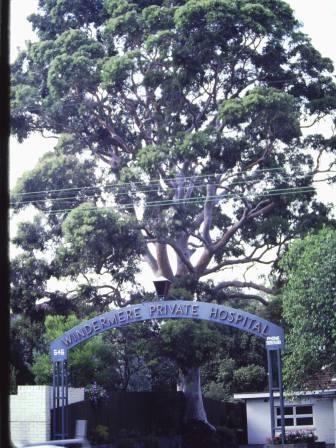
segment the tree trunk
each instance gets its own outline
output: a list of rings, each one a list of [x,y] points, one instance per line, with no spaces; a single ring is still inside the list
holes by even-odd
[[[204,407],[202,395],[201,391],[200,374],[200,367],[193,367],[184,372],[180,371],[180,373],[178,389],[184,393],[186,406],[185,409],[184,421],[186,422],[193,419],[202,421],[209,425],[212,429],[216,429],[208,422],[206,413]]]

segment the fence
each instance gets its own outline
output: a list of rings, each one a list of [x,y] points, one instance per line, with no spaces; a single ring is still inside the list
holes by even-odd
[[[216,427],[226,427],[234,429],[236,432],[239,444],[242,445],[247,444],[247,425],[246,408],[245,403],[240,403],[222,402],[212,399],[204,398],[204,404],[209,422]]]
[[[88,420],[88,435],[92,434],[99,425],[107,427],[111,435],[115,437],[121,433],[134,434],[145,434],[172,435],[180,433],[183,420],[184,408],[183,394],[179,392],[164,393],[160,392],[114,392],[109,399],[102,399],[97,403],[87,400],[77,403],[71,404],[68,409],[69,421],[69,437],[74,435],[76,420]],[[210,422],[215,426],[226,426],[236,430],[241,444],[246,443],[246,418],[245,405],[240,403],[224,403],[209,399],[204,399],[205,408]]]
[[[75,425],[76,419],[87,420],[88,424],[88,431],[89,435],[99,425],[106,426],[111,434],[117,435],[121,432],[148,434],[155,432],[178,432],[180,428],[180,424],[183,418],[184,402],[182,393],[127,392],[114,392],[109,399],[103,399],[96,403],[88,400],[70,405],[68,409],[70,437],[74,434]]]

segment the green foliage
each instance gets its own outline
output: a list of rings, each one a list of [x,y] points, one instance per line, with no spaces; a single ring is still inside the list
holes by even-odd
[[[210,230],[213,244],[240,218],[245,207],[251,211],[266,199],[274,204],[266,225],[263,219],[246,219],[242,226],[242,240],[232,238],[222,247],[216,247],[213,255],[219,265],[225,257],[245,251],[244,245],[280,244],[286,235],[302,232],[301,215],[324,218],[328,210],[313,202],[313,190],[299,191],[301,197],[292,194],[292,189],[311,186],[311,177],[305,175],[304,166],[313,162],[305,149],[312,149],[300,134],[299,120],[312,112],[331,113],[335,105],[335,87],[331,77],[332,65],[313,48],[308,38],[301,32],[289,6],[281,0],[259,0],[255,2],[241,2],[236,0],[142,1],[137,3],[110,0],[89,2],[79,3],[59,0],[40,4],[38,12],[31,19],[41,40],[30,45],[13,65],[12,114],[13,129],[20,139],[39,128],[62,134],[56,149],[56,161],[49,155],[42,164],[50,166],[50,172],[42,166],[18,185],[18,193],[69,188],[80,188],[74,198],[56,202],[54,195],[50,203],[27,195],[26,203],[32,201],[49,212],[68,211],[88,199],[83,197],[84,188],[97,184],[95,167],[81,156],[88,153],[110,165],[106,172],[113,173],[114,199],[118,205],[143,200],[145,206],[141,226],[146,228],[148,238],[161,239],[165,237],[178,241],[183,230],[187,230],[189,238],[201,230],[195,223],[203,210],[206,186],[214,172],[226,173],[228,180],[220,179],[220,185],[214,192]],[[130,199],[118,181],[127,178],[148,183],[144,193],[136,183]],[[315,150],[328,150],[332,142],[321,138]],[[159,176],[163,182],[156,188],[149,188],[149,178]],[[205,176],[204,185],[195,185],[197,176]],[[95,189],[94,202],[103,192]],[[276,195],[281,190],[289,190],[289,195]],[[176,204],[183,198],[193,200],[185,203]],[[181,187],[178,200],[177,185],[180,181]],[[254,173],[252,167],[260,169],[260,173]],[[162,206],[151,206],[161,200]]]
[[[165,145],[158,146],[148,146],[142,150],[140,150],[138,156],[140,168],[141,167],[149,172],[154,172],[166,158],[169,153],[169,148]]]
[[[325,228],[317,233],[310,234],[304,238],[293,243],[281,262],[281,266],[285,273],[287,280],[283,290],[283,312],[285,321],[288,327],[287,335],[287,353],[285,359],[284,374],[287,385],[293,390],[298,387],[304,387],[307,376],[319,371],[324,366],[336,366],[335,352],[336,346],[335,290],[336,280],[336,258],[335,254],[336,244],[336,233],[334,229]]]
[[[220,111],[220,116],[229,127],[240,127],[246,124],[245,132],[255,139],[264,139],[266,135],[272,135],[272,138],[288,143],[294,138],[301,135],[299,123],[299,111],[294,97],[286,93],[280,91],[274,88],[262,88],[258,87],[248,92],[245,97],[226,101]]]
[[[40,8],[45,10],[46,15],[41,13],[32,14],[30,18],[34,29],[38,30],[39,37],[42,39],[54,38],[56,34],[60,33],[71,28],[86,28],[90,25],[99,26],[102,22],[105,16],[105,12],[103,8],[104,0],[49,0],[39,4]]]
[[[32,320],[29,317],[17,316],[14,322],[11,323],[10,334],[10,355],[11,377],[11,384],[19,385],[24,384],[32,384],[34,378],[31,370],[31,366],[33,362],[34,355],[37,351],[44,350],[45,346],[43,333],[44,331],[43,325],[40,321]],[[13,377],[14,373],[16,377],[15,382]],[[50,371],[50,362],[48,368]]]
[[[45,246],[45,241],[46,229],[41,216],[37,215],[29,222],[19,222],[16,234],[12,241],[16,245],[21,247],[25,251],[30,252],[36,250],[43,250]]]
[[[203,382],[202,390],[205,397],[223,401],[231,401],[233,394],[239,392],[250,392],[263,391],[267,388],[266,363],[266,357],[264,343],[256,338],[240,331],[231,328],[221,327],[217,329],[220,333],[220,343],[217,348],[211,359],[202,366],[201,371]],[[246,310],[258,314],[259,314],[255,307]]]
[[[216,329],[210,327],[206,322],[189,321],[168,321],[162,326],[160,334],[161,342],[160,350],[163,355],[176,361],[177,365],[183,370],[187,370],[192,367],[198,367],[205,363],[218,346],[219,342],[219,336]]]
[[[225,402],[232,399],[233,393],[242,392],[253,392],[265,390],[267,383],[267,378],[266,371],[264,366],[255,364],[251,361],[243,363],[240,359],[235,360],[231,358],[225,358],[225,353],[219,355],[223,357],[218,363],[212,361],[202,367],[202,372],[204,380],[203,391],[205,397]],[[243,349],[242,355],[246,353]]]
[[[62,316],[47,316],[45,321],[46,333],[46,341],[48,344],[60,336],[66,331],[69,330],[80,323],[80,320],[74,315],[70,315],[66,317]]]
[[[13,313],[18,314],[24,313],[26,316],[30,316],[34,320],[39,320],[37,311],[35,308],[35,301],[44,297],[46,286],[46,281],[50,274],[50,267],[47,261],[42,259],[39,259],[30,253],[24,253],[16,256],[12,261],[10,277],[11,285],[11,308]]]
[[[75,348],[71,352],[71,356],[69,360],[69,383],[74,387],[83,387],[92,382],[92,378],[96,379],[97,383],[111,384],[115,378],[117,372],[115,372],[113,347],[103,340],[102,336],[99,335],[95,337]],[[45,323],[46,331],[45,336],[45,340],[49,347],[50,342],[60,336],[66,331],[81,323],[73,314],[67,317],[59,316],[47,316]],[[35,376],[35,380],[37,384],[50,384],[50,380],[51,370],[49,350],[47,349],[46,353],[42,353],[36,354],[32,370]],[[104,355],[108,353],[105,361]],[[106,360],[110,361],[107,365]],[[108,377],[111,379],[107,382]]]
[[[150,340],[145,336],[150,333],[149,329],[142,325],[135,325],[131,327],[112,331],[96,336],[72,349],[69,358],[68,366],[69,370],[69,383],[74,387],[83,387],[91,384],[94,380],[99,387],[103,387],[109,392],[115,390],[121,390],[136,391],[151,390],[152,369],[154,380],[152,384],[159,383],[161,374],[158,368],[152,367],[150,359],[147,366],[147,357],[150,350]],[[34,357],[31,361],[31,368],[37,384],[50,384],[50,359],[49,350],[50,342],[83,321],[72,314],[66,317],[58,315],[47,316],[45,320],[45,334],[43,340],[44,344],[35,352]],[[173,369],[168,366],[164,378],[169,377]],[[86,313],[85,320],[90,317]],[[163,363],[160,368],[165,368]]]
[[[132,70],[134,64],[131,55],[127,55],[125,56],[115,56],[106,61],[103,66],[102,77],[103,82],[103,86],[108,89],[109,87],[122,88],[124,83],[129,76]]]
[[[50,212],[49,221],[51,225],[55,224],[57,210],[62,215],[72,208],[77,206],[84,201],[88,196],[94,200],[98,195],[101,190],[98,189],[92,193],[84,188],[96,181],[94,174],[95,167],[95,163],[91,160],[86,159],[81,161],[74,155],[68,155],[49,152],[44,155],[33,170],[25,172],[18,181],[12,193],[12,198],[17,204],[17,208],[22,208],[31,203],[38,209],[48,216]],[[59,142],[59,146],[65,145],[64,136],[62,142]]]
[[[222,383],[218,383],[215,381],[210,380],[210,381],[203,380],[203,384],[202,391],[205,397],[208,398],[218,401],[223,401],[221,402],[229,401],[231,397],[231,392],[230,394],[229,388],[227,384],[225,384],[224,388]]]
[[[92,203],[84,203],[70,212],[62,224],[62,228],[64,239],[64,245],[59,250],[59,261],[62,265],[65,259],[71,272],[76,274],[90,268],[94,268],[96,273],[100,273],[103,268],[107,269],[117,279],[131,279],[133,274],[137,271],[136,264],[137,258],[140,254],[141,250],[141,245],[138,231],[134,223],[127,215],[123,215],[110,209],[104,209],[95,207]],[[71,263],[67,262],[70,257]]]
[[[45,354],[43,355],[37,355],[31,368],[34,378],[35,384],[42,384],[49,385],[52,373],[50,363],[50,358],[49,354]]]
[[[93,429],[89,435],[89,439],[92,443],[97,444],[103,444],[109,441],[110,436],[109,433],[108,427],[104,425],[99,424]]]
[[[250,364],[249,366],[239,368],[235,371],[233,376],[235,391],[239,392],[243,392],[251,390],[261,390],[264,386],[266,382],[266,372],[264,367],[257,365]]]

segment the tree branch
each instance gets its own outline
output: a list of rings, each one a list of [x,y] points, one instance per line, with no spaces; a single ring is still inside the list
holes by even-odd
[[[168,240],[167,243],[168,244],[172,247],[181,261],[187,268],[190,273],[194,273],[195,271],[194,267],[193,266],[184,252],[179,246],[177,243],[171,240]]]
[[[225,298],[228,299],[247,300],[255,300],[263,304],[264,305],[268,305],[268,301],[261,296],[254,294],[246,294],[239,292],[235,292],[231,293],[225,294]]]
[[[268,288],[262,285],[257,284],[253,282],[243,282],[235,280],[231,280],[233,281],[225,281],[221,282],[214,287],[215,292],[216,291],[226,288],[230,287],[241,288],[249,288],[264,292],[265,293],[274,295],[278,293],[280,289],[274,288]]]
[[[237,231],[241,227],[245,221],[247,217],[247,210],[245,210],[242,216],[239,221],[234,224],[228,229],[227,229],[222,238],[220,238],[217,242],[213,244],[209,247],[205,247],[199,259],[195,268],[196,272],[202,277],[206,268],[209,264],[214,254],[218,251],[222,249]]]
[[[143,257],[145,261],[146,262],[147,262],[151,269],[153,273],[153,274],[157,275],[159,270],[159,267],[157,261],[150,251],[148,245],[146,245],[145,250]]]
[[[271,264],[275,261],[273,260],[267,261],[263,261],[262,258],[268,251],[272,250],[276,246],[269,248],[268,246],[259,256],[253,257],[253,256],[258,249],[261,247],[257,247],[252,251],[250,255],[246,255],[245,258],[226,259],[212,268],[205,270],[202,276],[204,276],[217,272],[224,267],[241,264],[253,263],[266,264],[264,265]]]
[[[221,249],[231,238],[243,224],[246,220],[248,216],[248,212],[249,211],[245,210],[244,211],[241,218],[226,231],[221,239],[214,244],[213,248],[213,252],[215,252]]]
[[[210,235],[210,231],[212,223],[213,213],[214,202],[211,198],[215,195],[216,189],[215,185],[211,184],[206,186],[207,191],[206,195],[206,199],[204,205],[204,211],[203,228],[202,235],[203,238],[207,243],[208,246],[211,242]]]
[[[173,280],[174,275],[173,274],[168,256],[167,251],[167,243],[157,242],[155,245],[157,258],[156,259],[158,267],[158,271],[156,272],[160,275],[162,275],[165,277],[170,280]]]
[[[262,201],[253,208],[248,214],[247,219],[251,219],[256,217],[262,214],[266,213],[274,207],[274,203],[273,202],[269,202],[269,200],[264,200],[266,201]],[[267,203],[267,205],[263,207],[263,203],[264,204]],[[261,207],[263,208],[258,208]]]

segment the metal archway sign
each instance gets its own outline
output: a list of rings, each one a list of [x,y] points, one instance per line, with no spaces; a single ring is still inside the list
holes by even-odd
[[[205,302],[178,300],[169,300],[140,303],[109,311],[86,321],[74,327],[52,342],[50,347],[53,366],[53,437],[63,439],[68,435],[67,420],[68,391],[67,368],[68,351],[79,344],[99,334],[114,328],[118,328],[136,323],[150,320],[167,319],[193,319],[206,321],[233,327],[265,340],[265,344],[267,351],[270,401],[271,427],[272,438],[275,434],[274,413],[274,391],[280,393],[281,426],[282,439],[284,442],[284,405],[281,360],[281,351],[284,347],[284,329],[260,317],[242,310],[220,305]],[[277,380],[275,380],[273,370],[275,360],[277,367]]]

